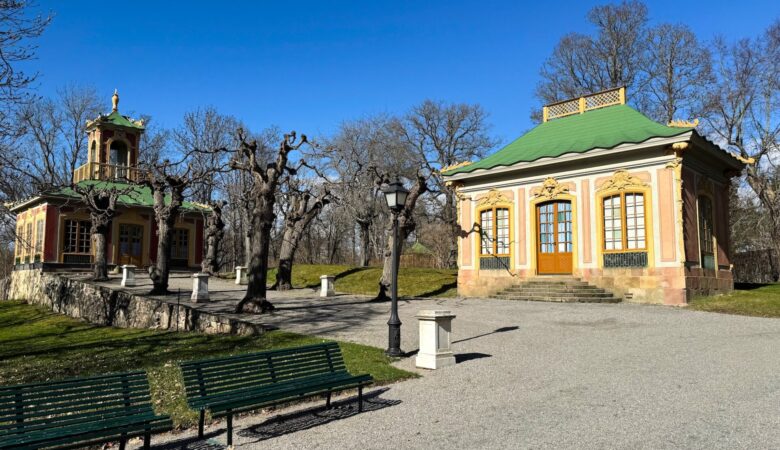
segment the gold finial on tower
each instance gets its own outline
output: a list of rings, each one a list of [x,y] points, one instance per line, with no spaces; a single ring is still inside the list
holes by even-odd
[[[116,88],[115,91],[112,97],[112,104],[113,106],[112,111],[114,111],[114,112],[118,111],[118,106],[119,100],[118,91]]]

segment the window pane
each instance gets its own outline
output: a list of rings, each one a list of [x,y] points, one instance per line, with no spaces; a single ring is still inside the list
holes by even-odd
[[[607,197],[603,199],[604,224],[604,248],[607,250],[622,250],[622,230],[621,207],[621,199],[618,194],[617,196]]]
[[[492,210],[487,210],[480,213],[481,243],[481,254],[492,254],[493,237]]]
[[[643,194],[637,193],[625,193],[626,209],[626,240],[628,249],[645,249],[644,228],[644,207]]]

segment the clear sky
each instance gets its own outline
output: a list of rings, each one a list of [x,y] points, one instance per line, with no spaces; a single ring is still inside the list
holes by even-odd
[[[146,112],[165,127],[177,126],[184,112],[207,104],[243,120],[252,130],[274,125],[315,136],[333,132],[341,121],[379,112],[399,113],[427,98],[456,102],[480,103],[489,112],[493,133],[506,143],[530,127],[529,111],[540,106],[533,94],[540,66],[564,32],[589,32],[585,14],[596,2],[574,1],[331,1],[156,1],[102,2],[38,0],[41,9],[55,12],[54,21],[39,42],[38,59],[33,64],[40,74],[39,89],[44,96],[69,83],[93,85],[105,96],[106,110],[110,112],[110,97],[116,87],[121,95],[120,112]],[[685,22],[703,39],[718,33],[730,38],[756,35],[780,15],[780,0],[665,1],[648,1],[651,22]]]

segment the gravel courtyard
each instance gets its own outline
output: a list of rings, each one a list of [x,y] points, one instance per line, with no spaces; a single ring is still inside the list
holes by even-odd
[[[421,309],[449,309],[458,315],[453,324],[453,347],[459,361],[456,366],[426,373],[418,379],[373,389],[365,412],[357,415],[352,395],[330,411],[321,410],[322,402],[304,404],[295,409],[265,414],[237,419],[236,448],[356,448],[776,448],[780,446],[780,320],[721,315],[664,307],[623,304],[611,305],[531,303],[481,299],[459,300],[409,300],[400,303],[403,332],[402,349],[413,352],[417,347],[416,312]],[[278,303],[279,311],[266,319],[283,329],[354,341],[381,347],[386,346],[389,304],[371,303],[352,297],[343,300],[295,299]],[[225,445],[224,422],[207,427],[207,441],[198,441],[192,432],[153,438],[161,448],[221,448]],[[413,357],[400,361],[398,366],[412,370]]]

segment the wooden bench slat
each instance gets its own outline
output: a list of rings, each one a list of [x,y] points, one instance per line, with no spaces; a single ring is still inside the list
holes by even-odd
[[[42,415],[37,415],[33,417],[26,416],[23,422],[25,427],[33,427],[41,423],[51,426],[59,426],[77,420],[88,420],[104,418],[114,416],[121,416],[133,414],[152,410],[149,405],[140,404],[133,407],[127,408],[123,407],[119,408],[105,409],[78,412],[78,410],[71,414],[65,414],[56,416]],[[4,430],[14,428],[18,428],[18,423],[12,421],[17,418],[11,417],[6,425],[0,425],[0,430]]]

